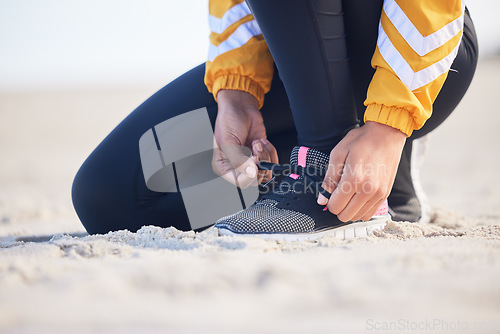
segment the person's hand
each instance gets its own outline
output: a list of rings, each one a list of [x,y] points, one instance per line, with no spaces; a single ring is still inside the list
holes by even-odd
[[[371,218],[389,195],[392,188],[406,138],[405,134],[399,130],[383,124],[368,121],[362,127],[351,130],[335,148],[331,151],[329,165],[322,187],[332,194],[328,201],[321,193],[318,197],[318,204],[327,206],[329,211],[337,215],[342,222],[361,220],[367,221]]]
[[[264,180],[270,179],[271,172],[258,171],[256,162],[263,161],[278,163],[278,157],[275,147],[267,140],[266,131],[261,113],[258,108],[258,102],[256,98],[247,92],[232,90],[220,90],[217,95],[218,109],[214,133],[214,152],[212,164],[214,172],[233,184],[246,189],[251,183],[256,185]]]

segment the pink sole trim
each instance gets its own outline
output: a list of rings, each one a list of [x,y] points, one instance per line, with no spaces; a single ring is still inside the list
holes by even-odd
[[[295,174],[291,174],[288,176],[296,180],[299,176],[300,175]]]
[[[386,199],[384,202],[376,212],[375,215],[383,215],[388,214],[388,203]]]

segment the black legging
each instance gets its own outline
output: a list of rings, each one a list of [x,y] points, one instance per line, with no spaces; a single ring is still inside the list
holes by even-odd
[[[378,26],[383,0],[342,0],[344,26],[342,16],[321,14],[325,12],[339,11],[339,8],[324,8],[333,1],[250,0],[249,4],[262,30],[276,64],[270,92],[266,95],[262,112],[269,139],[277,148],[281,162],[287,162],[292,147],[298,144],[329,151],[348,130],[357,125],[364,111],[363,103],[369,83],[374,72],[369,63],[376,45]],[[142,172],[138,145],[139,139],[145,132],[161,122],[186,112],[206,107],[213,127],[217,113],[217,104],[204,85],[205,67],[203,63],[173,81],[149,98],[118,125],[89,156],[75,177],[72,192],[73,202],[78,216],[89,233],[102,233],[123,229],[134,231],[145,225],[170,226],[189,231],[190,226],[181,193],[162,193],[149,190],[146,186]],[[467,11],[465,21],[464,36],[456,59],[442,90],[434,104],[433,115],[420,130],[414,132],[411,139],[426,135],[445,120],[463,97],[473,77],[477,60],[477,46],[474,28]],[[334,38],[343,34],[345,25],[346,48],[343,48],[344,39]],[[352,79],[353,93],[345,87],[349,87]]]

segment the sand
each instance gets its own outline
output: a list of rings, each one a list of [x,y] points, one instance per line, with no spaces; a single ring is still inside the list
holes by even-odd
[[[0,333],[256,333],[435,332],[500,333],[500,181],[496,178],[500,157],[498,153],[500,109],[496,104],[500,59],[482,59],[475,79],[466,97],[452,117],[434,133],[422,173],[423,184],[432,205],[432,219],[430,224],[390,223],[384,229],[367,238],[343,241],[327,236],[316,242],[279,242],[248,237],[218,237],[213,229],[198,233],[146,226],[136,233],[122,231],[87,237],[72,209],[69,194],[72,178],[85,157],[118,122],[159,87],[134,87],[118,90],[111,89],[0,94]]]

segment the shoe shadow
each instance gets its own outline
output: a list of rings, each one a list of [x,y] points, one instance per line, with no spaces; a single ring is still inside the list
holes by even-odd
[[[42,243],[50,241],[56,234],[52,234],[48,235],[32,235],[13,237],[9,237],[9,241],[22,242],[27,242]],[[85,237],[89,235],[87,232],[74,232],[72,233],[64,233],[64,235],[68,235],[68,236],[80,238]],[[2,238],[0,238],[0,242]]]

